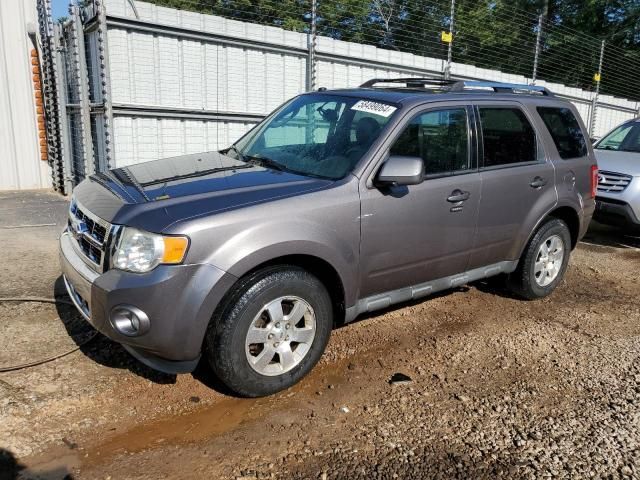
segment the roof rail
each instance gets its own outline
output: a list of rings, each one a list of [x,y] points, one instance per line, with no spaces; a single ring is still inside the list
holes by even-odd
[[[406,78],[394,78],[390,79],[382,78],[375,78],[367,81],[360,85],[360,88],[368,88],[376,86],[376,84],[385,83],[405,83],[407,88],[423,88],[428,86],[443,87],[451,86],[456,83],[456,81],[425,77],[408,77]]]
[[[454,83],[451,87],[450,92],[458,92],[471,89],[491,89],[497,93],[533,93],[548,96],[555,96],[552,92],[545,87],[532,85],[485,81],[472,81],[462,80]]]
[[[552,92],[545,87],[533,85],[485,81],[455,80],[445,80],[436,78],[420,77],[410,77],[406,78],[394,78],[390,79],[378,78],[371,79],[360,85],[361,88],[372,88],[379,84],[405,84],[405,88],[421,88],[427,90],[441,90],[447,92],[459,92],[471,90],[485,91],[490,89],[497,93],[515,93],[538,94],[546,96],[555,96]]]

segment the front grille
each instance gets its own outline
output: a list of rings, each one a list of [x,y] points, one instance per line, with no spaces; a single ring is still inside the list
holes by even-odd
[[[103,224],[98,223],[98,220],[91,217],[80,208],[76,202],[72,202],[70,209],[70,214],[76,217],[76,219],[85,223],[87,227],[89,235],[94,239],[101,244],[104,243],[107,233],[106,222]]]
[[[112,228],[110,224],[92,214],[85,208],[76,201],[72,200],[69,211],[68,227],[80,252],[89,260],[89,264],[97,270],[101,272],[105,270],[105,254],[107,250],[107,245]]]
[[[604,171],[598,171],[598,184],[597,189],[599,192],[614,193],[619,193],[625,190],[632,180],[632,177],[628,175],[614,172]]]

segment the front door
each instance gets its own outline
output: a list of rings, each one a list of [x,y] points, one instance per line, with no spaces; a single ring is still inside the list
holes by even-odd
[[[425,181],[419,185],[363,189],[361,193],[362,213],[361,230],[361,298],[466,271],[474,239],[481,184],[475,163],[475,157],[469,119],[470,110],[464,106],[425,110],[411,118],[390,148],[389,155],[421,156],[425,165]]]

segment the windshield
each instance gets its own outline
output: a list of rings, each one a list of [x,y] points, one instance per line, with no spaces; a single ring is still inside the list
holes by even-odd
[[[596,144],[595,148],[598,149],[633,152],[640,152],[640,122],[635,121],[621,125],[615,129]]]
[[[305,175],[334,179],[342,178],[351,171],[377,138],[382,130],[392,117],[397,108],[390,104],[353,97],[319,94],[311,94],[297,97],[283,107],[235,144],[227,153],[245,161],[254,161],[269,167],[282,169]]]

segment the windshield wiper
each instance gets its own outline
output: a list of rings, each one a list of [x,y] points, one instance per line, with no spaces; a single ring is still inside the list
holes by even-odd
[[[245,161],[276,170],[281,171],[287,170],[287,167],[271,159],[266,157],[258,156],[244,155]]]
[[[227,152],[234,151],[239,159],[244,162],[261,166],[281,171],[283,171],[287,168],[285,166],[273,160],[266,157],[249,155],[242,153],[233,143],[227,150]]]

